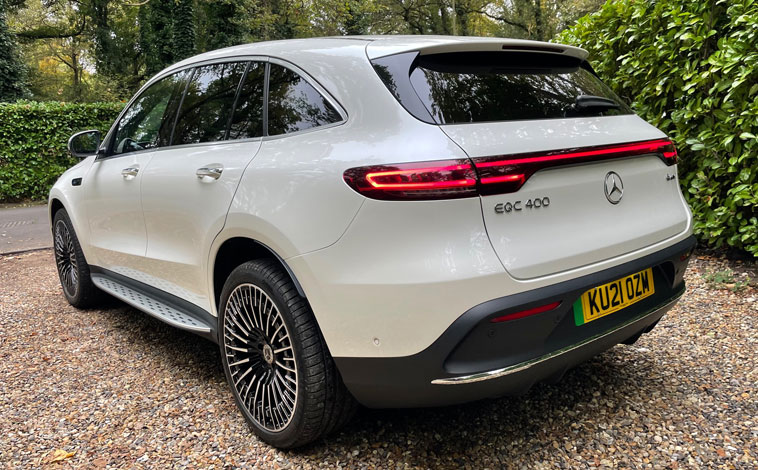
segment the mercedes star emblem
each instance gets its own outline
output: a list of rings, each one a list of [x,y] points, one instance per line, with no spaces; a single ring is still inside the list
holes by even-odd
[[[604,184],[605,195],[608,201],[612,204],[618,204],[621,200],[623,196],[623,192],[624,188],[622,178],[616,173],[612,171],[607,173]]]

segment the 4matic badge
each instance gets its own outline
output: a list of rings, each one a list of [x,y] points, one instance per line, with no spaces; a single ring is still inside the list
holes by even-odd
[[[550,201],[549,197],[544,197],[540,198],[535,198],[524,201],[519,200],[514,202],[497,203],[494,207],[495,212],[499,214],[521,211],[525,209],[533,209],[546,208],[550,205]]]

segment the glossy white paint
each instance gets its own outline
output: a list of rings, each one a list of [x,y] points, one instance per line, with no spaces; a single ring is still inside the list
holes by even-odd
[[[446,201],[406,202],[401,203],[367,200],[343,237],[330,247],[286,260],[303,286],[334,357],[392,357],[412,355],[424,350],[456,319],[467,310],[488,300],[539,288],[603,270],[655,252],[683,240],[691,234],[689,211],[680,196],[672,195],[688,216],[686,227],[680,232],[666,239],[614,257],[593,262],[578,257],[576,266],[558,273],[526,280],[517,279],[504,270],[489,240],[480,214],[481,206],[478,198]],[[565,234],[571,241],[584,236],[552,230],[553,224],[543,219],[534,225],[556,238]]]
[[[618,256],[667,239],[688,230],[688,211],[681,202],[677,182],[666,177],[676,174],[676,167],[667,167],[657,156],[646,158],[623,159],[578,166],[547,169],[535,173],[517,193],[482,197],[483,212],[488,232],[494,247],[508,272],[516,278],[525,279],[543,276]],[[634,114],[605,117],[502,122],[443,126],[443,130],[472,157],[547,151],[665,138],[663,133]],[[623,198],[618,205],[609,204],[604,193],[604,176],[612,170],[621,176],[624,186]],[[550,200],[549,207],[502,213],[495,213],[495,205],[546,198]]]
[[[563,168],[554,168],[542,170],[533,175],[517,193],[482,197],[483,212],[489,235],[495,249],[508,272],[516,278],[524,279],[535,278],[587,265],[631,252],[686,232],[689,228],[689,214],[678,196],[679,188],[676,180],[666,180],[667,175],[675,175],[676,168],[668,167],[656,155]],[[605,175],[612,170],[623,179],[624,188],[623,199],[616,205],[609,203],[604,192]],[[496,214],[495,205],[499,203],[514,203],[521,200],[522,211]],[[528,200],[549,198],[549,207],[523,208]]]
[[[141,197],[147,238],[146,252],[138,270],[155,277],[172,281],[165,289],[171,294],[182,297],[209,311],[211,310],[211,294],[206,283],[208,267],[208,247],[224,225],[226,214],[236,191],[244,170],[256,155],[261,145],[260,138],[242,141],[232,141],[202,145],[179,146],[158,150],[143,173]],[[222,174],[217,180],[207,176],[200,178],[196,175],[198,168],[221,167]]]
[[[420,351],[430,344],[459,316],[469,308],[484,301],[504,295],[504,285],[508,278],[488,239],[481,215],[479,198],[442,201],[396,202],[367,200],[343,237],[336,243],[328,248],[286,260],[300,281],[313,308],[333,356],[378,357],[410,355]]]
[[[147,243],[145,224],[140,195],[140,185],[145,169],[155,153],[148,151],[95,160],[85,178],[81,188],[85,195],[82,201],[86,210],[89,227],[90,248],[100,266],[111,269],[119,267],[138,269],[144,257]],[[125,176],[121,173],[128,168],[138,169],[136,176]]]
[[[67,211],[79,240],[83,251],[88,262],[97,259],[92,251],[90,241],[90,232],[88,222],[87,213],[84,202],[85,196],[82,190],[82,186],[72,186],[72,180],[76,178],[82,178],[83,182],[96,157],[92,156],[82,160],[62,174],[50,191],[48,208],[50,220],[54,217],[52,200],[60,202]]]
[[[542,150],[657,138],[663,134],[634,116],[519,122],[438,127],[417,121],[395,100],[374,71],[368,58],[417,49],[427,52],[500,48],[504,45],[528,45],[529,41],[427,37],[364,38],[312,39],[258,43],[210,52],[171,66],[153,79],[194,64],[241,59],[271,60],[295,65],[318,89],[341,107],[345,119],[337,124],[259,141],[177,147],[86,162],[64,175],[50,193],[68,208],[89,262],[109,268],[183,298],[215,314],[212,268],[220,246],[232,237],[247,237],[263,243],[284,259],[306,293],[333,356],[386,357],[410,355],[425,349],[463,312],[484,301],[545,286],[615,266],[672,245],[689,235],[691,217],[675,182],[657,181],[675,170],[650,157],[537,172],[517,195],[546,194],[551,198],[551,209],[519,222],[491,217],[492,205],[512,196],[506,195],[443,201],[395,202],[368,200],[348,187],[341,178],[344,170],[356,166],[426,161]],[[626,219],[611,213],[602,191],[603,177],[610,168],[624,176]],[[208,163],[224,164],[224,175],[216,182],[198,181],[194,170]],[[611,228],[589,221],[591,228],[585,231],[578,203],[604,215]],[[141,193],[121,177],[120,170],[133,163],[141,165]],[[69,187],[73,174],[85,174],[81,188]],[[587,52],[566,46],[564,53],[584,57]],[[646,221],[633,226],[627,220]]]

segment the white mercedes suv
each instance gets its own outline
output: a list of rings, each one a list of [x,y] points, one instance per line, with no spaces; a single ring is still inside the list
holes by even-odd
[[[169,324],[217,342],[230,388],[245,419],[263,441],[284,448],[306,444],[345,424],[359,403],[369,407],[437,406],[524,392],[537,382],[557,379],[571,367],[619,343],[631,343],[654,326],[684,292],[683,273],[694,245],[690,213],[678,186],[675,146],[664,134],[635,115],[594,73],[583,50],[563,45],[495,38],[399,37],[324,38],[255,43],[202,54],[167,68],[144,85],[102,139],[96,130],[74,134],[68,149],[84,160],[63,174],[51,191],[49,202],[57,266],[66,299],[76,307],[91,306],[104,291]]]

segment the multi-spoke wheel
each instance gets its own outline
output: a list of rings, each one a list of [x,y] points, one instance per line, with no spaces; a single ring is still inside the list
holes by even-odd
[[[53,232],[54,254],[59,275],[64,294],[70,304],[80,308],[89,307],[99,298],[100,292],[91,282],[89,269],[69,217],[65,209],[59,209],[53,219]]]
[[[241,284],[234,288],[227,301],[223,342],[229,370],[236,390],[243,403],[250,412],[256,424],[271,432],[280,431],[290,423],[297,403],[297,364],[290,335],[282,316],[275,304],[265,292],[253,284]]]
[[[78,266],[76,256],[76,252],[72,236],[64,220],[61,219],[56,222],[54,229],[54,247],[56,262],[62,286],[69,296],[75,296],[78,286]]]
[[[298,294],[291,280],[275,260],[258,260],[245,263],[234,270],[226,281],[222,294],[219,319],[219,341],[224,369],[238,406],[254,432],[265,441],[278,447],[287,448],[303,445],[331,432],[349,420],[356,408],[355,402],[345,388],[329,354],[307,301]]]

